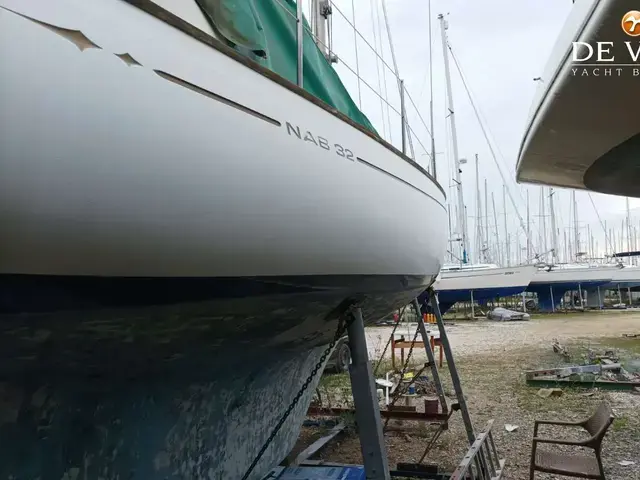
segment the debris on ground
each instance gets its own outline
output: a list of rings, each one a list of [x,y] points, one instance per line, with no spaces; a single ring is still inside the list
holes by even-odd
[[[520,427],[517,425],[509,424],[505,424],[505,429],[507,432],[511,432],[515,431]]]
[[[631,461],[627,461],[625,460],[623,461],[619,461],[618,464],[622,466],[628,466],[635,465],[635,462]]]
[[[558,388],[542,388],[538,390],[537,395],[542,398],[557,397],[561,396],[563,393],[562,389]]]
[[[583,360],[583,365],[570,365],[544,370],[533,370],[525,372],[527,384],[540,387],[555,387],[561,384],[577,384],[587,388],[600,388],[616,390],[632,390],[640,386],[640,360],[628,359],[624,362],[628,369],[622,365],[619,353],[612,349],[598,351],[588,347],[582,356]],[[562,355],[568,363],[571,357],[566,347],[554,338],[552,346],[554,352]]]
[[[561,354],[566,361],[569,361],[571,357],[569,353],[564,345],[560,344],[558,340],[554,338],[553,341],[552,347],[554,352],[557,353]]]

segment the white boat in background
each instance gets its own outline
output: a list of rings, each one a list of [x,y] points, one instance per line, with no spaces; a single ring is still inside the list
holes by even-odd
[[[611,282],[612,285],[622,285],[625,287],[635,287],[640,286],[640,267],[634,266],[622,266],[615,270]]]
[[[361,306],[366,320],[374,321],[409,302],[433,282],[440,269],[446,242],[445,192],[427,172],[374,133],[221,41],[195,0],[99,0],[0,0],[0,293],[0,371],[3,381],[0,478],[66,478],[81,470],[85,478],[242,478],[353,306]],[[248,478],[256,480],[289,454],[318,380],[317,374]],[[397,235],[397,225],[412,225],[412,235]]]
[[[634,57],[638,46],[637,37],[628,35],[623,28],[626,17],[638,8],[637,3],[627,0],[580,0],[575,3],[555,45],[548,64],[541,78],[521,146],[517,168],[518,181],[589,190],[605,193],[640,197],[640,171],[637,167],[637,159],[640,152],[640,118],[635,113],[640,106],[637,91],[640,67],[640,61]],[[605,42],[602,57],[614,60],[598,61],[598,42]],[[575,58],[573,42],[582,42],[576,45]]]
[[[438,298],[441,310],[445,311],[458,302],[473,301],[483,303],[491,299],[519,294],[525,290],[536,272],[537,268],[531,265],[508,267],[501,267],[491,264],[445,264],[434,285],[434,289],[438,292]]]

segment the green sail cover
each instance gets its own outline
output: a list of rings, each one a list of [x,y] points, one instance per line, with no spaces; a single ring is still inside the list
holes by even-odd
[[[297,82],[296,4],[294,0],[197,0],[201,8],[207,16],[217,35],[231,47],[293,83]],[[315,43],[305,20],[304,41],[303,86],[305,90],[371,131],[376,132],[368,119],[358,108],[351,98],[339,77]]]

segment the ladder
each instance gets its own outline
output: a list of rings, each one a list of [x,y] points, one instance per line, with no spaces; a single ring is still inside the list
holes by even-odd
[[[491,429],[493,425],[493,420],[490,420],[482,433],[478,435],[463,459],[451,475],[450,480],[501,480],[505,463],[505,459],[500,459],[493,439]]]

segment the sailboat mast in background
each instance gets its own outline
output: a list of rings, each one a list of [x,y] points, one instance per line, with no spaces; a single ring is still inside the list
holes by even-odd
[[[626,197],[626,211],[627,233],[627,251],[630,252],[632,251],[631,239],[632,237],[631,229],[630,212],[630,208],[629,197]],[[628,258],[628,264],[632,266],[632,258],[630,255]]]
[[[483,236],[484,231],[482,219],[482,203],[480,190],[479,167],[479,163],[478,154],[475,154],[476,188],[476,262],[486,261],[484,253],[485,243]]]
[[[574,255],[576,259],[580,252],[579,226],[578,218],[578,214],[575,189],[572,192],[572,204],[574,215],[573,214],[574,220]]]
[[[552,246],[551,244],[552,252],[552,263],[556,262],[558,258],[557,247],[557,235],[555,213],[554,202],[553,197],[555,193],[553,188],[550,188],[549,191],[550,214],[551,216],[551,236]]]
[[[442,14],[438,14],[441,28],[445,75],[447,91],[447,105],[449,116],[451,131],[452,149],[455,165],[454,179],[456,186],[458,207],[457,210],[457,228],[461,237],[462,259],[462,263],[467,263],[467,237],[466,220],[461,175],[461,167],[458,149],[457,135],[455,119],[455,114],[451,84],[451,80],[448,53],[448,41],[446,31],[448,27],[447,23]]]
[[[506,210],[507,206],[506,201],[506,185],[503,185],[503,215],[504,223],[505,243],[505,247],[503,251],[504,255],[503,262],[503,266],[510,266],[509,252],[508,237],[509,239],[507,228],[507,214]]]

